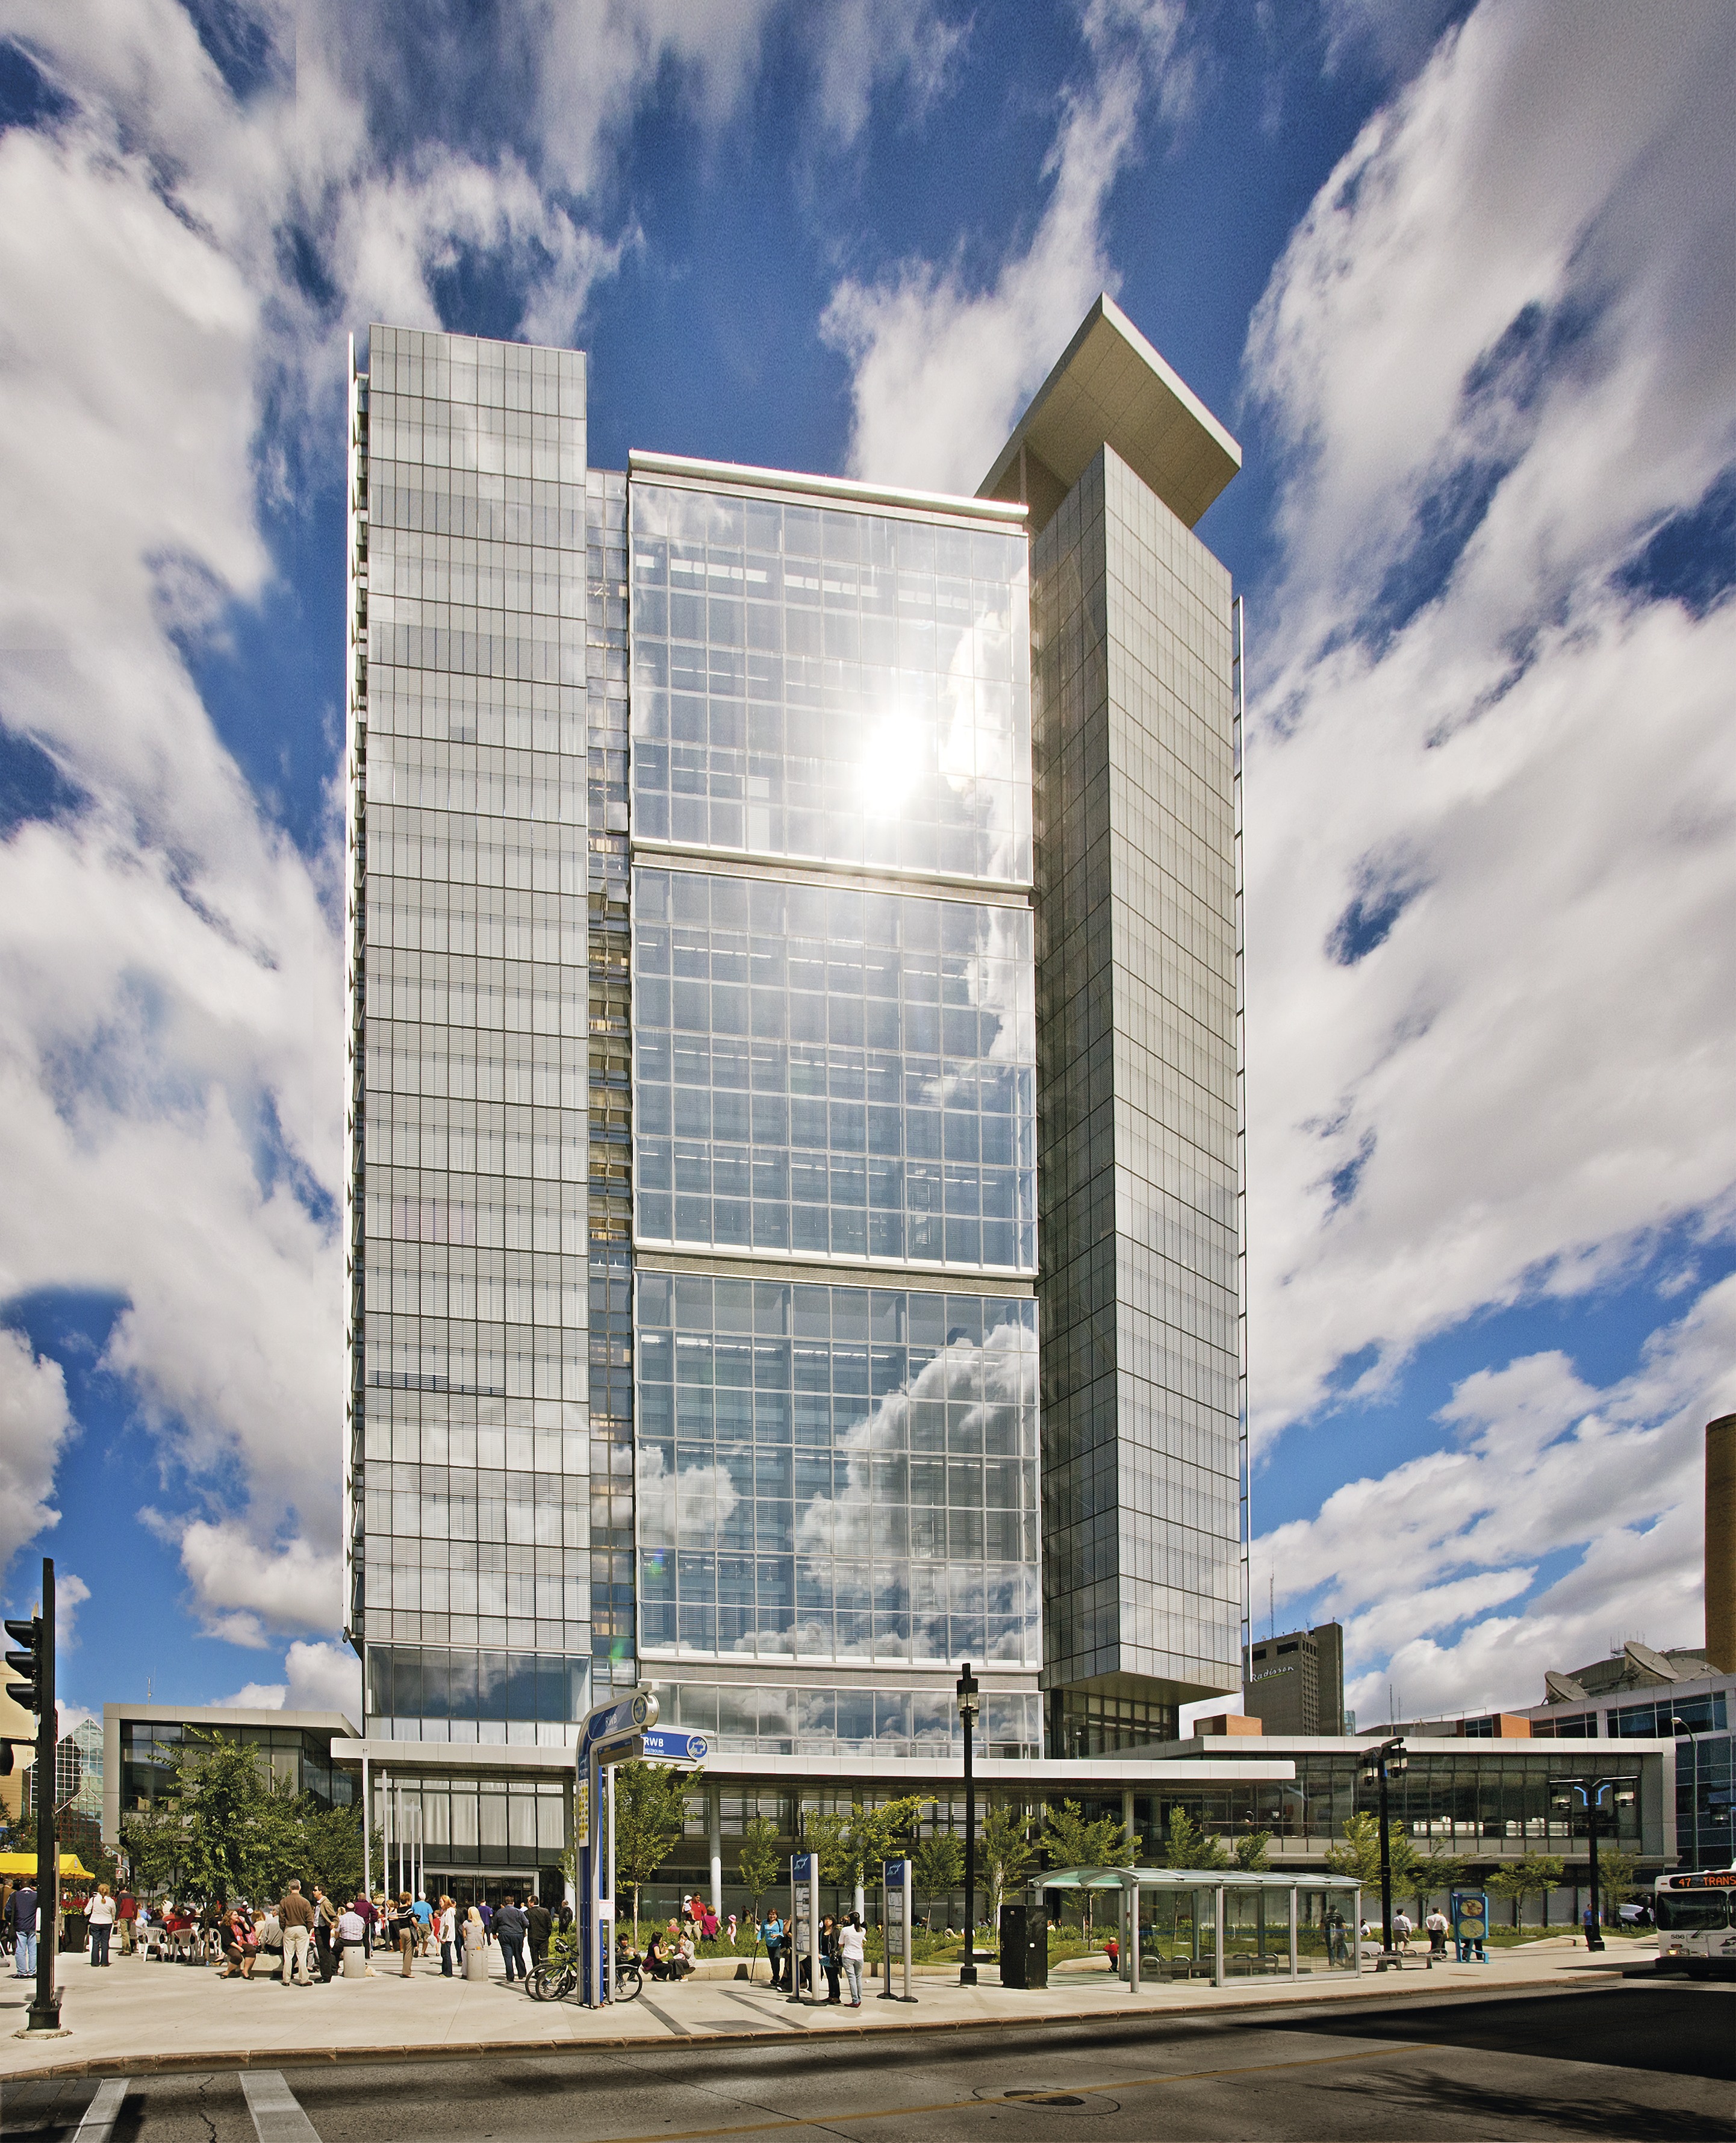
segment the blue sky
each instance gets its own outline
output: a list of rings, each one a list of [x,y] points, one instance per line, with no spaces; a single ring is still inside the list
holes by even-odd
[[[1729,678],[1736,675],[1736,222],[1722,111],[1736,30],[1718,6],[1259,4],[1096,0],[972,9],[935,0],[631,0],[551,8],[299,0],[16,0],[0,60],[0,1547],[15,1604],[50,1551],[73,1603],[67,1696],[355,1701],[338,1603],[339,968],[336,918],[344,339],[375,318],[574,344],[591,352],[592,460],[619,467],[633,445],[969,490],[1097,290],[1105,287],[1244,443],[1245,468],[1200,526],[1245,594],[1249,622],[1249,1067],[1257,1603],[1346,1619],[1359,1711],[1516,1703],[1620,1636],[1699,1641],[1699,1424],[1736,1403],[1736,1116],[1728,1097],[1736,1002],[1736,796]]]

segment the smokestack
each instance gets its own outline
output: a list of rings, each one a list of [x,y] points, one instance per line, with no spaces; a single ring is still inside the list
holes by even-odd
[[[1705,1656],[1720,1673],[1736,1673],[1736,1413],[1709,1421],[1705,1428],[1704,1498],[1705,1538],[1704,1542]]]

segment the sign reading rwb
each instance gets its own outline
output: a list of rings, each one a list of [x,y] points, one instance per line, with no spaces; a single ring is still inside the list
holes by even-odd
[[[709,1741],[705,1734],[675,1729],[657,1728],[646,1730],[641,1736],[640,1754],[644,1760],[665,1764],[698,1765],[704,1764],[709,1754]]]

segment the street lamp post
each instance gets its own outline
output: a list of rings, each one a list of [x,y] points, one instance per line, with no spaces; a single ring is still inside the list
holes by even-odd
[[[1608,1809],[1615,1837],[1615,1806],[1634,1798],[1631,1789],[1636,1774],[1590,1779],[1578,1777],[1554,1779],[1550,1781],[1555,1806],[1570,1812],[1575,1793],[1586,1814],[1589,1850],[1590,1923],[1585,1931],[1587,1950],[1603,1951],[1597,1842],[1599,1821],[1604,1811],[1603,1799],[1606,1793],[1613,1796]]]
[[[1377,1970],[1383,1970],[1397,1962],[1392,1937],[1392,1884],[1388,1805],[1388,1779],[1403,1775],[1407,1770],[1407,1756],[1404,1738],[1397,1736],[1367,1754],[1362,1774],[1364,1783],[1377,1784],[1382,1933],[1382,1955]]]
[[[966,1803],[965,1854],[965,1952],[960,1974],[961,1986],[975,1986],[977,1982],[973,1943],[974,1915],[974,1868],[976,1812],[973,1772],[973,1732],[980,1706],[980,1689],[967,1661],[957,1684],[957,1701],[963,1735],[963,1773]]]

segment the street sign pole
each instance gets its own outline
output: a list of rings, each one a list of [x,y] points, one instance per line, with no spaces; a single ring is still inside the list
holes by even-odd
[[[42,1565],[36,1771],[37,1804],[37,1965],[35,1996],[27,2012],[27,2032],[58,2032],[61,2027],[60,1997],[55,1982],[59,1922],[58,1899],[59,1872],[55,1819],[57,1712],[55,1685],[55,1576],[52,1559],[45,1559]]]
[[[645,1730],[656,1726],[658,1698],[645,1690],[623,1700],[593,1708],[582,1721],[576,1753],[575,1831],[576,1888],[579,1901],[581,2001],[585,2007],[599,2007],[610,1998],[611,1989],[604,1948],[610,1928],[602,1908],[605,1892],[603,1873],[606,1845],[613,1846],[607,1836],[602,1784],[602,1763],[622,1753],[635,1753]],[[606,1893],[612,1897],[612,1879]]]
[[[812,1853],[794,1855],[791,1861],[791,1938],[793,1957],[790,2002],[802,2002],[801,1975],[804,1956],[808,1959],[809,2002],[819,2002],[824,1998],[819,1995],[819,1855]]]
[[[912,1992],[913,1903],[913,1863],[908,1858],[883,1863],[882,1923],[884,1948],[883,1998],[906,2002],[914,2000]],[[893,1992],[893,1965],[895,1954],[902,1959],[903,1994]]]

